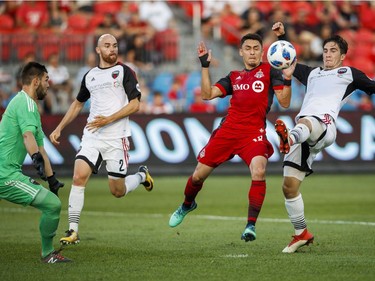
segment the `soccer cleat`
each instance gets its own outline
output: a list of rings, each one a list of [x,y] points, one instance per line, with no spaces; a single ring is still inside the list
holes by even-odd
[[[145,175],[145,181],[143,182],[142,183],[147,191],[151,191],[153,188],[154,182],[152,177],[151,176],[147,167],[148,166],[141,166],[139,167],[138,172],[143,172]]]
[[[72,229],[65,231],[66,235],[66,236],[61,238],[60,240],[60,244],[63,245],[78,244],[80,241],[79,237],[77,232]]]
[[[313,234],[307,231],[307,229],[306,229],[299,235],[294,235],[292,241],[284,248],[282,252],[285,253],[292,253],[296,252],[299,248],[305,245],[310,245],[308,244],[313,243],[314,238]]]
[[[62,263],[69,262],[73,261],[61,255],[60,252],[62,250],[57,250],[59,251],[54,251],[50,253],[50,254],[40,260],[44,263]]]
[[[171,216],[169,222],[169,226],[171,227],[175,227],[179,225],[183,220],[186,215],[197,208],[197,204],[194,200],[189,208],[187,208],[182,205],[178,207],[178,208]]]
[[[241,240],[245,240],[245,242],[254,241],[256,238],[255,226],[250,224],[248,224],[245,229],[241,237]]]
[[[289,132],[285,124],[282,120],[278,119],[277,119],[275,123],[275,130],[279,137],[280,143],[279,147],[280,153],[286,154],[289,153],[290,149],[289,138]]]

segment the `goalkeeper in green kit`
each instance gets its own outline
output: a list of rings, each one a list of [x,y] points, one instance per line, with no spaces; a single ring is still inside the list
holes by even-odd
[[[41,120],[37,103],[38,100],[43,100],[47,93],[49,86],[48,81],[49,77],[45,66],[35,62],[30,62],[24,66],[21,76],[22,84],[22,90],[12,99],[2,117],[0,125],[0,198],[16,204],[27,206],[29,205],[41,211],[41,215],[39,227],[42,245],[41,258],[42,262],[51,263],[67,262],[71,260],[64,257],[57,251],[53,248],[53,239],[56,233],[60,217],[61,206],[61,202],[57,195],[59,189],[65,185],[57,180],[51,166],[50,162],[43,145],[44,134],[41,125]],[[28,152],[31,157],[38,174],[43,180],[48,181],[50,191],[28,176],[22,174],[22,165]]]

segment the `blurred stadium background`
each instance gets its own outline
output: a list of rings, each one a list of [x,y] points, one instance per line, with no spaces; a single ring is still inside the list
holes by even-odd
[[[211,65],[212,80],[215,81],[232,70],[244,68],[238,53],[238,42],[242,35],[249,32],[259,33],[264,39],[265,49],[276,39],[270,30],[273,22],[282,21],[287,26],[288,38],[296,47],[299,61],[311,65],[321,65],[321,42],[333,33],[340,33],[349,42],[349,51],[345,64],[360,68],[371,78],[375,78],[375,1],[174,1],[59,1],[0,1],[0,113],[4,110],[11,99],[19,90],[19,74],[23,64],[29,60],[38,60],[47,66],[51,79],[51,88],[48,99],[40,105],[46,136],[55,128],[77,93],[83,74],[97,62],[94,50],[98,36],[104,33],[113,33],[119,41],[120,59],[136,71],[141,84],[143,97],[141,111],[132,118],[133,132],[130,160],[133,164],[145,163],[158,175],[190,173],[196,164],[195,156],[225,113],[229,103],[228,98],[218,101],[201,103],[195,99],[200,89],[200,66],[196,56],[196,45],[201,39],[213,50],[214,60]],[[338,137],[336,143],[322,154],[315,165],[316,171],[330,173],[353,172],[375,172],[375,122],[374,113],[375,95],[369,97],[358,90],[344,107],[338,123]],[[71,175],[74,156],[87,115],[88,105],[75,124],[66,129],[61,147],[53,147],[46,139],[46,145],[55,168],[60,174]],[[283,111],[275,102],[268,119],[268,135],[276,151],[269,164],[269,173],[280,173],[282,157],[277,150],[277,137],[273,130],[273,122],[280,116],[291,126],[303,99],[304,87],[293,79],[293,95],[291,108]],[[235,159],[217,170],[222,174],[238,174],[247,173],[247,168]]]

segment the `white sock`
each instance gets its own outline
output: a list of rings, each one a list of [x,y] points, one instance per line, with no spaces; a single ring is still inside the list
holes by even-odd
[[[304,211],[304,204],[301,193],[297,197],[290,199],[285,199],[285,206],[290,220],[294,227],[296,236],[297,235],[299,235],[307,228],[305,220]]]
[[[83,208],[84,202],[84,195],[85,187],[72,185],[69,197],[69,204],[68,208],[69,218],[69,229],[73,229],[74,231],[78,232],[78,226],[80,218],[80,215]]]
[[[126,190],[126,194],[125,195],[136,189],[145,179],[145,176],[143,172],[141,173],[137,172],[139,173],[137,173],[133,175],[126,176],[125,181]]]
[[[305,124],[299,123],[289,132],[290,136],[291,141],[292,139],[292,144],[301,143],[305,142],[309,137],[310,135],[310,131],[308,127]]]

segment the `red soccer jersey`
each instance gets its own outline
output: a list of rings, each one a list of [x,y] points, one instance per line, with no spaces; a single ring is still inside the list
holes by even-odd
[[[227,115],[219,130],[220,134],[224,134],[229,138],[233,138],[244,137],[265,132],[266,116],[273,102],[274,90],[283,89],[283,83],[282,72],[272,68],[268,63],[262,63],[257,67],[250,70],[234,71],[230,72],[227,76],[221,79],[215,84],[222,92],[224,96],[232,95]]]

